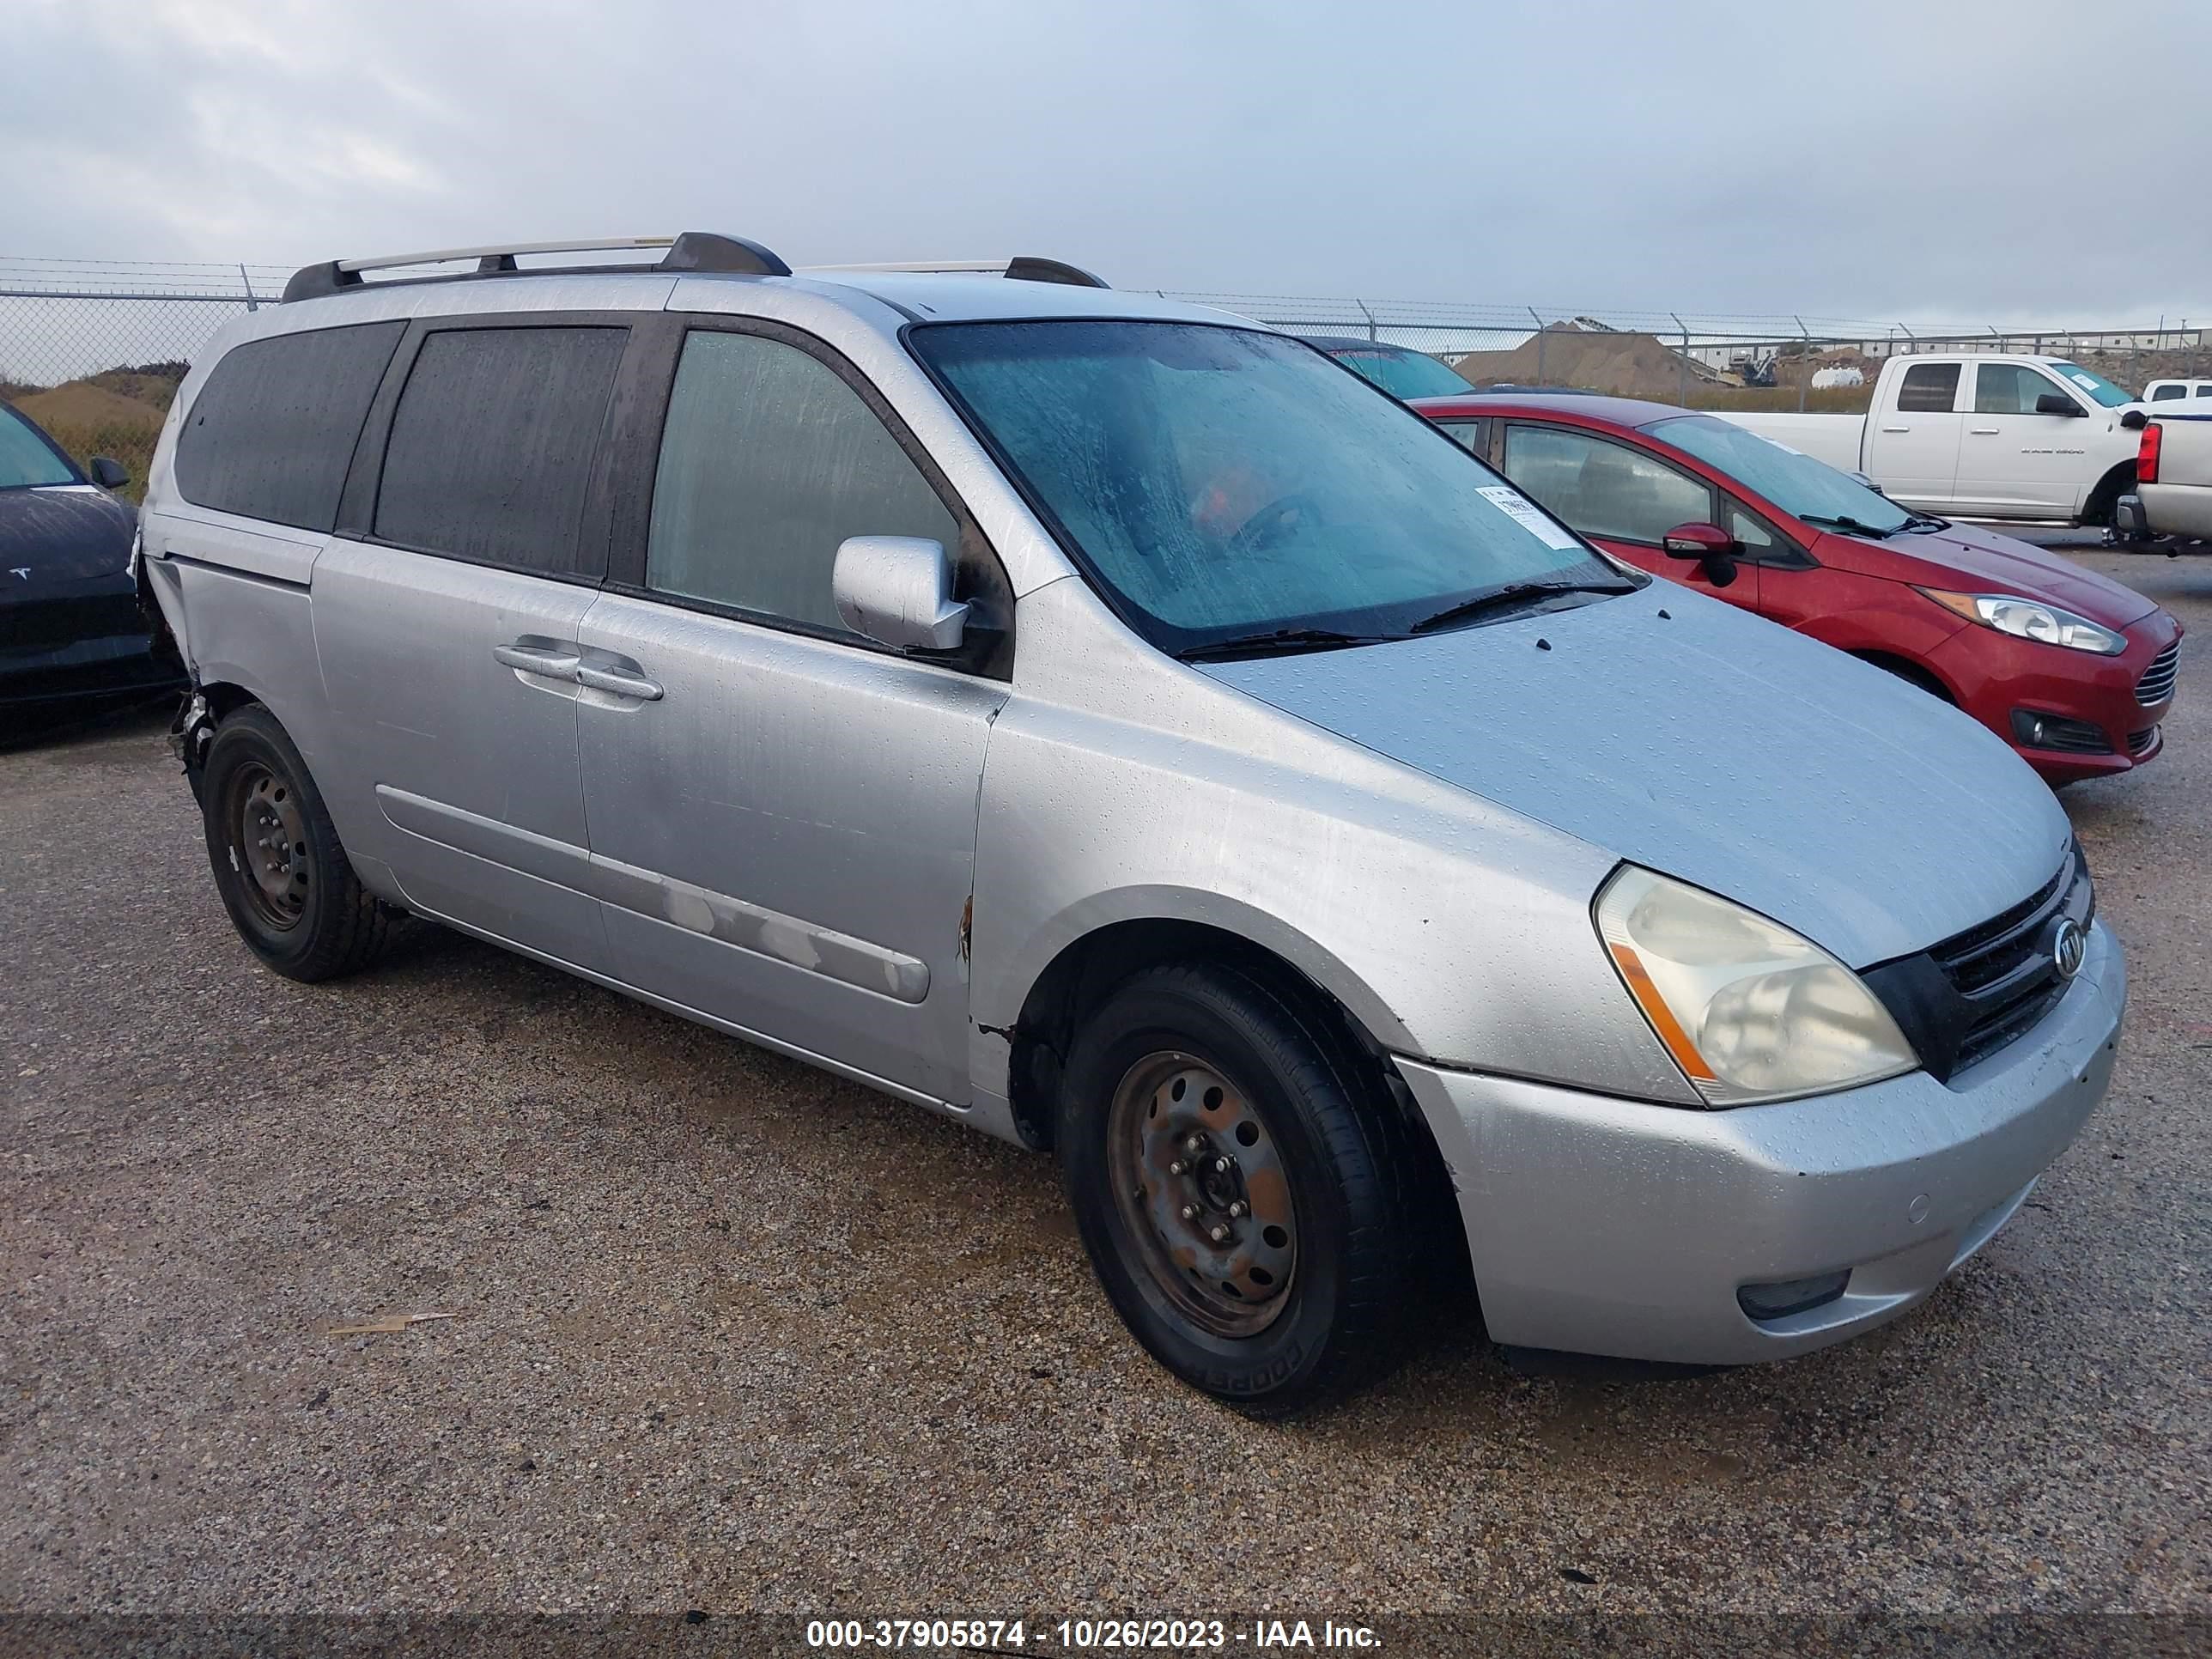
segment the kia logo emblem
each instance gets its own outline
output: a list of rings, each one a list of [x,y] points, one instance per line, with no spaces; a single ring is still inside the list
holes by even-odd
[[[2055,927],[2052,937],[2051,955],[2056,971],[2061,979],[2069,981],[2078,975],[2085,960],[2087,938],[2081,926],[2069,917],[2061,919]]]

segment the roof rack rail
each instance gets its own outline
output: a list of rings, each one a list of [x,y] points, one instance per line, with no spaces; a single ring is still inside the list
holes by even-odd
[[[362,272],[475,259],[473,271],[436,273],[407,281],[435,281],[518,273],[517,255],[654,248],[668,250],[651,269],[668,272],[714,272],[760,276],[789,276],[792,269],[771,250],[746,238],[696,231],[669,237],[615,237],[551,242],[504,244],[325,262],[301,267],[289,280],[282,298],[286,301],[329,295],[364,287]],[[638,267],[619,265],[573,268],[586,270],[628,270]]]
[[[804,268],[809,272],[879,272],[933,274],[981,274],[1000,276],[1010,279],[1051,283],[1106,289],[1111,286],[1096,275],[1064,261],[1034,256],[1018,256],[1012,258],[969,261],[928,261],[827,264]]]

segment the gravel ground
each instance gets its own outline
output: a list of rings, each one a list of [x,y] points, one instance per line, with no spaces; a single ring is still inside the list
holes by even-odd
[[[2070,551],[2165,601],[2191,627],[2165,757],[2139,775],[2066,793],[2112,922],[2131,950],[2135,1002],[2112,1096],[2014,1223],[1922,1309],[1867,1339],[1785,1364],[1668,1382],[1516,1377],[1449,1310],[1405,1372],[1343,1407],[1287,1426],[1255,1425],[1181,1389],[1141,1356],[1095,1288],[1047,1161],[447,932],[418,925],[374,975],[317,989],[259,971],[234,936],[210,884],[194,810],[153,720],[125,720],[0,758],[4,1125],[0,1233],[8,1297],[0,1368],[0,1610],[801,1609],[853,1614],[1601,1610],[2212,1610],[2212,563]],[[333,1337],[326,1326],[391,1313],[453,1313],[397,1334]]]

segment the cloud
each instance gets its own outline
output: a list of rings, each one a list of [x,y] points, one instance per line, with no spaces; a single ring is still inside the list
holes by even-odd
[[[2211,308],[2212,222],[2184,198],[2189,167],[2212,146],[2212,108],[2191,94],[2139,114],[2127,86],[2154,87],[2158,65],[2212,62],[2212,7],[2142,0],[2127,15],[2144,70],[2110,82],[2077,71],[2086,25],[2062,0],[1756,4],[1731,0],[1506,6],[1415,0],[1393,6],[988,0],[583,3],[325,0],[14,0],[11,52],[0,68],[0,218],[17,253],[268,262],[576,232],[725,228],[758,237],[797,262],[1036,252],[1075,259],[1133,287],[1966,321],[2030,314],[2081,325]]]

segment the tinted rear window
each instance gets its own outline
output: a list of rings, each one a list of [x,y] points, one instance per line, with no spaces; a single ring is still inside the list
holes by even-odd
[[[456,329],[425,338],[394,413],[379,491],[374,530],[379,538],[402,545],[547,574],[598,576],[603,573],[605,548],[580,549],[580,522],[591,472],[628,331],[612,326]]]
[[[1948,412],[1954,410],[1960,373],[1960,364],[1923,364],[1909,367],[1900,385],[1897,407],[1904,412]]]
[[[364,418],[405,325],[392,321],[289,334],[242,343],[220,359],[192,404],[179,436],[173,465],[177,487],[185,500],[207,507],[307,530],[326,532],[333,528],[344,479]]]

